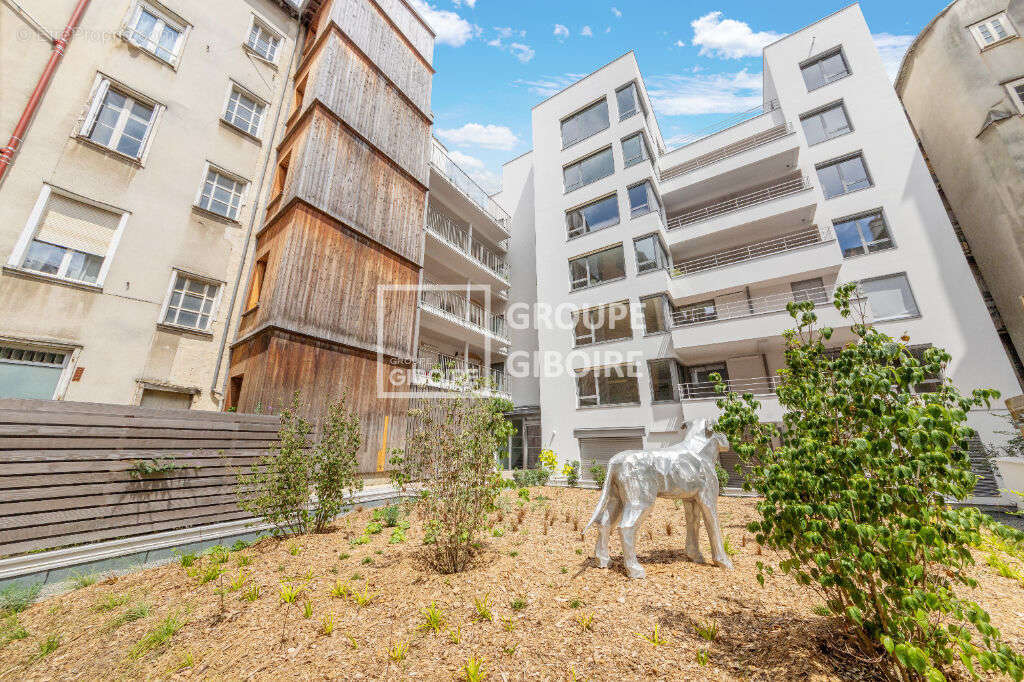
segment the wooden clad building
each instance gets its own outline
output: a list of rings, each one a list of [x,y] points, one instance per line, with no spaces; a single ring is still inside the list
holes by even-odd
[[[235,342],[231,350],[228,406],[241,411],[278,411],[296,390],[313,418],[346,390],[364,425],[363,472],[374,471],[386,436],[389,447],[404,442],[406,400],[381,397],[379,387],[405,382],[403,372],[416,358],[417,295],[412,286],[420,282],[429,173],[433,33],[405,0],[328,0],[305,5],[310,18],[304,50],[295,71],[293,104],[277,154],[277,165],[264,225],[257,234],[252,273]]]

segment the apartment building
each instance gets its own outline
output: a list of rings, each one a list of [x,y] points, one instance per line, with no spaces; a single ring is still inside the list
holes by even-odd
[[[1024,39],[1024,9],[1019,4],[988,0],[972,2],[954,1],[947,5],[921,32],[909,49],[894,84],[960,235],[969,262],[974,266],[999,334],[1016,368],[1019,380],[1024,380],[1020,358],[1024,351],[1024,243],[1020,228],[1024,214],[1019,198],[1024,188],[1020,159],[1024,156]]]
[[[624,449],[677,442],[683,421],[719,415],[711,375],[718,372],[732,389],[757,394],[765,421],[780,421],[782,411],[773,391],[783,360],[782,332],[793,324],[784,306],[791,301],[816,301],[820,322],[834,327],[833,346],[854,339],[849,325],[829,303],[836,284],[859,281],[866,315],[878,327],[896,338],[908,334],[912,348],[945,347],[954,357],[946,372],[962,390],[991,386],[1008,395],[1017,393],[1014,375],[858,6],[854,4],[764,48],[764,105],[761,114],[667,152],[635,56],[627,53],[536,106],[532,111],[533,151],[506,164],[500,201],[514,218],[513,240],[531,241],[535,262],[513,272],[513,282],[535,278],[537,305],[566,313],[552,323],[537,319],[537,351],[547,360],[538,381],[542,441],[564,461],[599,462]],[[999,439],[1000,419],[996,413],[978,409],[968,418],[985,440]]]
[[[0,185],[0,396],[220,409],[215,361],[229,334],[228,311],[245,244],[261,203],[263,171],[273,151],[276,118],[284,95],[299,26],[291,3],[268,0],[205,2],[198,0],[106,0],[87,4],[79,24]],[[3,92],[0,131],[6,141],[17,121],[77,0],[50,0],[46,2],[0,4],[0,82]]]

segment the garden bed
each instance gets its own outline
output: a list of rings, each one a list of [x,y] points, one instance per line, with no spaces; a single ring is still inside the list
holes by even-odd
[[[820,601],[784,576],[769,578],[763,588],[756,582],[756,561],[774,562],[777,557],[759,549],[743,526],[754,516],[754,499],[720,498],[720,516],[736,570],[695,564],[685,559],[683,514],[670,501],[658,500],[637,544],[648,578],[637,582],[624,577],[617,538],[612,540],[613,567],[600,571],[591,557],[595,532],[579,537],[598,498],[598,491],[549,488],[530,488],[530,501],[520,506],[515,490],[502,493],[503,511],[491,516],[498,535],[488,534],[471,569],[448,577],[433,572],[421,562],[422,523],[414,516],[404,533],[385,527],[380,533],[363,535],[373,511],[361,511],[338,520],[332,532],[282,540],[266,539],[252,547],[223,554],[223,564],[205,555],[186,568],[178,562],[98,583],[30,606],[0,631],[0,679],[104,679],[139,678],[210,679],[460,679],[469,658],[481,663],[490,680],[761,679],[874,679],[879,666],[850,653],[837,620],[822,614]],[[998,575],[979,552],[973,574],[981,584],[970,596],[987,609],[1009,645],[1024,651],[1024,590],[1015,580]],[[426,629],[423,611],[434,602],[446,621],[439,633]],[[473,601],[487,598],[492,620],[482,619]],[[301,591],[294,603],[282,603],[282,588]],[[347,586],[349,596],[331,596],[335,586]],[[25,637],[9,639],[19,626]],[[702,532],[703,554],[711,554]]]

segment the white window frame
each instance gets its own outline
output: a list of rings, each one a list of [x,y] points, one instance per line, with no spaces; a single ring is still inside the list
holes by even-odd
[[[144,0],[134,0],[122,30],[121,35],[127,42],[175,69],[178,67],[186,40],[191,28],[190,24],[160,5]],[[154,16],[162,23],[180,33],[173,49],[171,59],[166,59],[148,46],[140,43],[132,38],[137,35],[135,28],[144,10]],[[154,34],[158,35],[160,23],[154,29]],[[151,43],[155,43],[152,35],[146,39]]]
[[[639,113],[646,119],[647,115],[647,110],[642,97],[640,95],[640,88],[635,80],[618,87],[615,92],[616,105],[620,122],[625,120]],[[631,86],[633,86],[634,99],[637,106],[633,111],[629,112],[618,111],[619,107],[619,92],[625,90]]]
[[[126,210],[111,206],[53,186],[45,183],[17,242],[8,259],[7,267],[37,276],[91,287],[102,288],[113,258],[125,228],[130,212]],[[59,276],[27,269],[22,267],[30,245],[38,231],[39,224],[51,195],[54,192],[69,199],[82,202],[103,210],[121,214],[120,222],[112,237],[95,283],[88,283]]]
[[[246,50],[254,56],[268,64],[277,65],[282,45],[284,41],[284,35],[273,27],[267,20],[253,13],[253,18],[243,43]],[[276,42],[273,49],[273,54],[269,57],[258,51],[251,41],[253,30],[258,27],[268,34]]]
[[[1018,36],[1017,30],[1005,12],[1001,12],[969,26],[969,30],[980,48],[983,50]],[[1002,37],[998,36],[997,24],[1007,34]]]
[[[201,176],[194,203],[195,208],[207,214],[226,220],[237,223],[241,222],[242,211],[246,206],[246,198],[251,184],[249,180],[236,173],[226,170],[223,166],[207,161],[205,165]],[[202,197],[207,177],[211,170],[226,178],[243,184],[239,197],[239,201],[237,213],[234,217],[223,215],[201,205]]]
[[[62,400],[65,396],[81,351],[81,347],[63,344],[56,344],[45,342],[37,342],[33,340],[0,336],[0,347],[10,347],[37,352],[59,353],[64,354],[64,363],[53,394],[50,400]],[[39,363],[8,359],[2,359],[3,363],[54,366],[50,363]]]
[[[642,181],[628,185],[626,193],[626,198],[630,213],[630,219],[638,218],[653,213],[660,215],[662,208],[662,202],[654,187],[653,179],[648,178]],[[647,202],[640,207],[633,207],[629,192],[643,185],[647,185]],[[655,205],[652,207],[652,199]]]
[[[646,161],[653,163],[653,159],[647,139],[643,130],[639,130],[634,133],[623,137],[620,141],[620,145],[623,155],[623,162],[624,168],[628,168]],[[625,153],[625,142],[635,137],[639,137],[640,141],[642,157],[632,160],[627,159]]]
[[[807,136],[805,122],[812,119],[823,116],[824,114],[837,108],[841,110],[846,121],[846,131],[830,134],[823,124],[822,128],[825,133],[824,139],[814,143],[808,142],[809,147],[824,143],[855,131],[850,120],[849,113],[841,99],[802,115],[799,118],[804,134],[806,140]]]
[[[1017,109],[1018,109],[1019,113],[1024,114],[1024,76],[1004,83],[1004,86]],[[1016,90],[1017,86],[1021,88],[1021,93]]]
[[[873,176],[868,166],[864,157],[863,151],[858,151],[853,153],[822,162],[815,166],[816,175],[823,169],[835,166],[840,180],[843,185],[843,192],[830,196],[826,196],[824,185],[819,176],[819,185],[821,185],[822,196],[827,200],[832,199],[851,194],[855,192],[875,187]],[[854,184],[848,182],[843,176],[840,165],[844,162],[854,159],[858,157],[865,172],[865,176],[868,183],[867,186],[853,189],[848,189],[848,185]]]
[[[901,315],[873,319],[873,323],[879,323],[918,318],[922,315],[920,306],[917,300],[907,274],[906,271],[902,271],[889,274],[870,277],[862,279],[858,281],[857,295],[862,297],[870,304],[869,294],[861,289],[861,285],[867,282],[892,279],[901,278],[905,281],[910,298],[915,310]]]
[[[249,136],[256,138],[260,138],[262,134],[267,113],[269,106],[268,102],[234,80],[229,80],[229,85],[222,110],[221,120],[235,129]],[[255,131],[251,130],[246,130],[232,120],[228,118],[228,112],[232,96],[236,91],[242,96],[253,101],[255,105],[261,107],[261,111],[258,118],[258,123]]]
[[[149,153],[155,130],[158,125],[165,107],[158,102],[98,72],[91,90],[87,112],[75,135],[90,144],[100,147],[119,156],[144,165]],[[103,102],[111,88],[130,99],[153,108],[153,118],[141,143],[138,156],[130,156],[119,151],[114,147],[91,140],[90,135]],[[123,129],[130,107],[125,107],[115,129],[118,140]],[[116,138],[112,134],[112,141]]]
[[[199,334],[212,335],[211,329],[219,309],[224,290],[225,283],[217,279],[202,275],[180,268],[171,268],[171,274],[163,302],[157,320],[157,326],[169,327]],[[202,329],[165,321],[166,316],[175,284],[179,275],[187,279],[195,280],[205,284],[217,286],[217,292],[211,305],[207,327]]]
[[[808,92],[812,92],[832,84],[849,76],[852,74],[850,63],[841,45],[830,49],[826,50],[800,63],[798,68],[800,69],[802,79]],[[803,70],[812,66],[818,66],[826,60],[836,55],[840,56],[845,67],[845,73],[830,80],[826,80],[823,75],[823,83],[812,88],[806,85],[806,77]]]
[[[626,363],[581,369],[575,370],[575,391],[577,398],[577,408],[604,407],[631,407],[642,404],[639,382],[639,375],[635,362],[624,362]],[[612,371],[623,368],[625,376],[633,378],[637,384],[637,402],[610,403],[602,403],[599,381],[602,375],[606,372]],[[594,380],[594,394],[580,395],[580,379],[588,375],[592,376]],[[593,404],[582,404],[583,400],[593,400]]]
[[[568,260],[569,267],[570,287],[571,292],[578,291],[625,279],[628,275],[625,262],[625,249],[623,243],[614,243],[607,246],[573,257]],[[591,283],[591,271],[589,259],[590,257],[604,252],[613,250],[618,248],[622,250],[623,262],[623,274],[615,278],[596,283]],[[584,260],[586,265],[587,273],[585,279],[573,279],[572,264],[579,260]],[[577,282],[586,282],[580,286],[576,286]]]

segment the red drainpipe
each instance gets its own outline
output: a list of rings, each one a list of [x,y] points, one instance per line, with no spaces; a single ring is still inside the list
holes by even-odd
[[[0,149],[0,180],[1,182],[20,145],[53,75],[57,69],[75,29],[90,0],[79,0],[61,36],[54,41],[52,52],[44,70],[40,77],[36,86],[31,95],[7,145]]]

